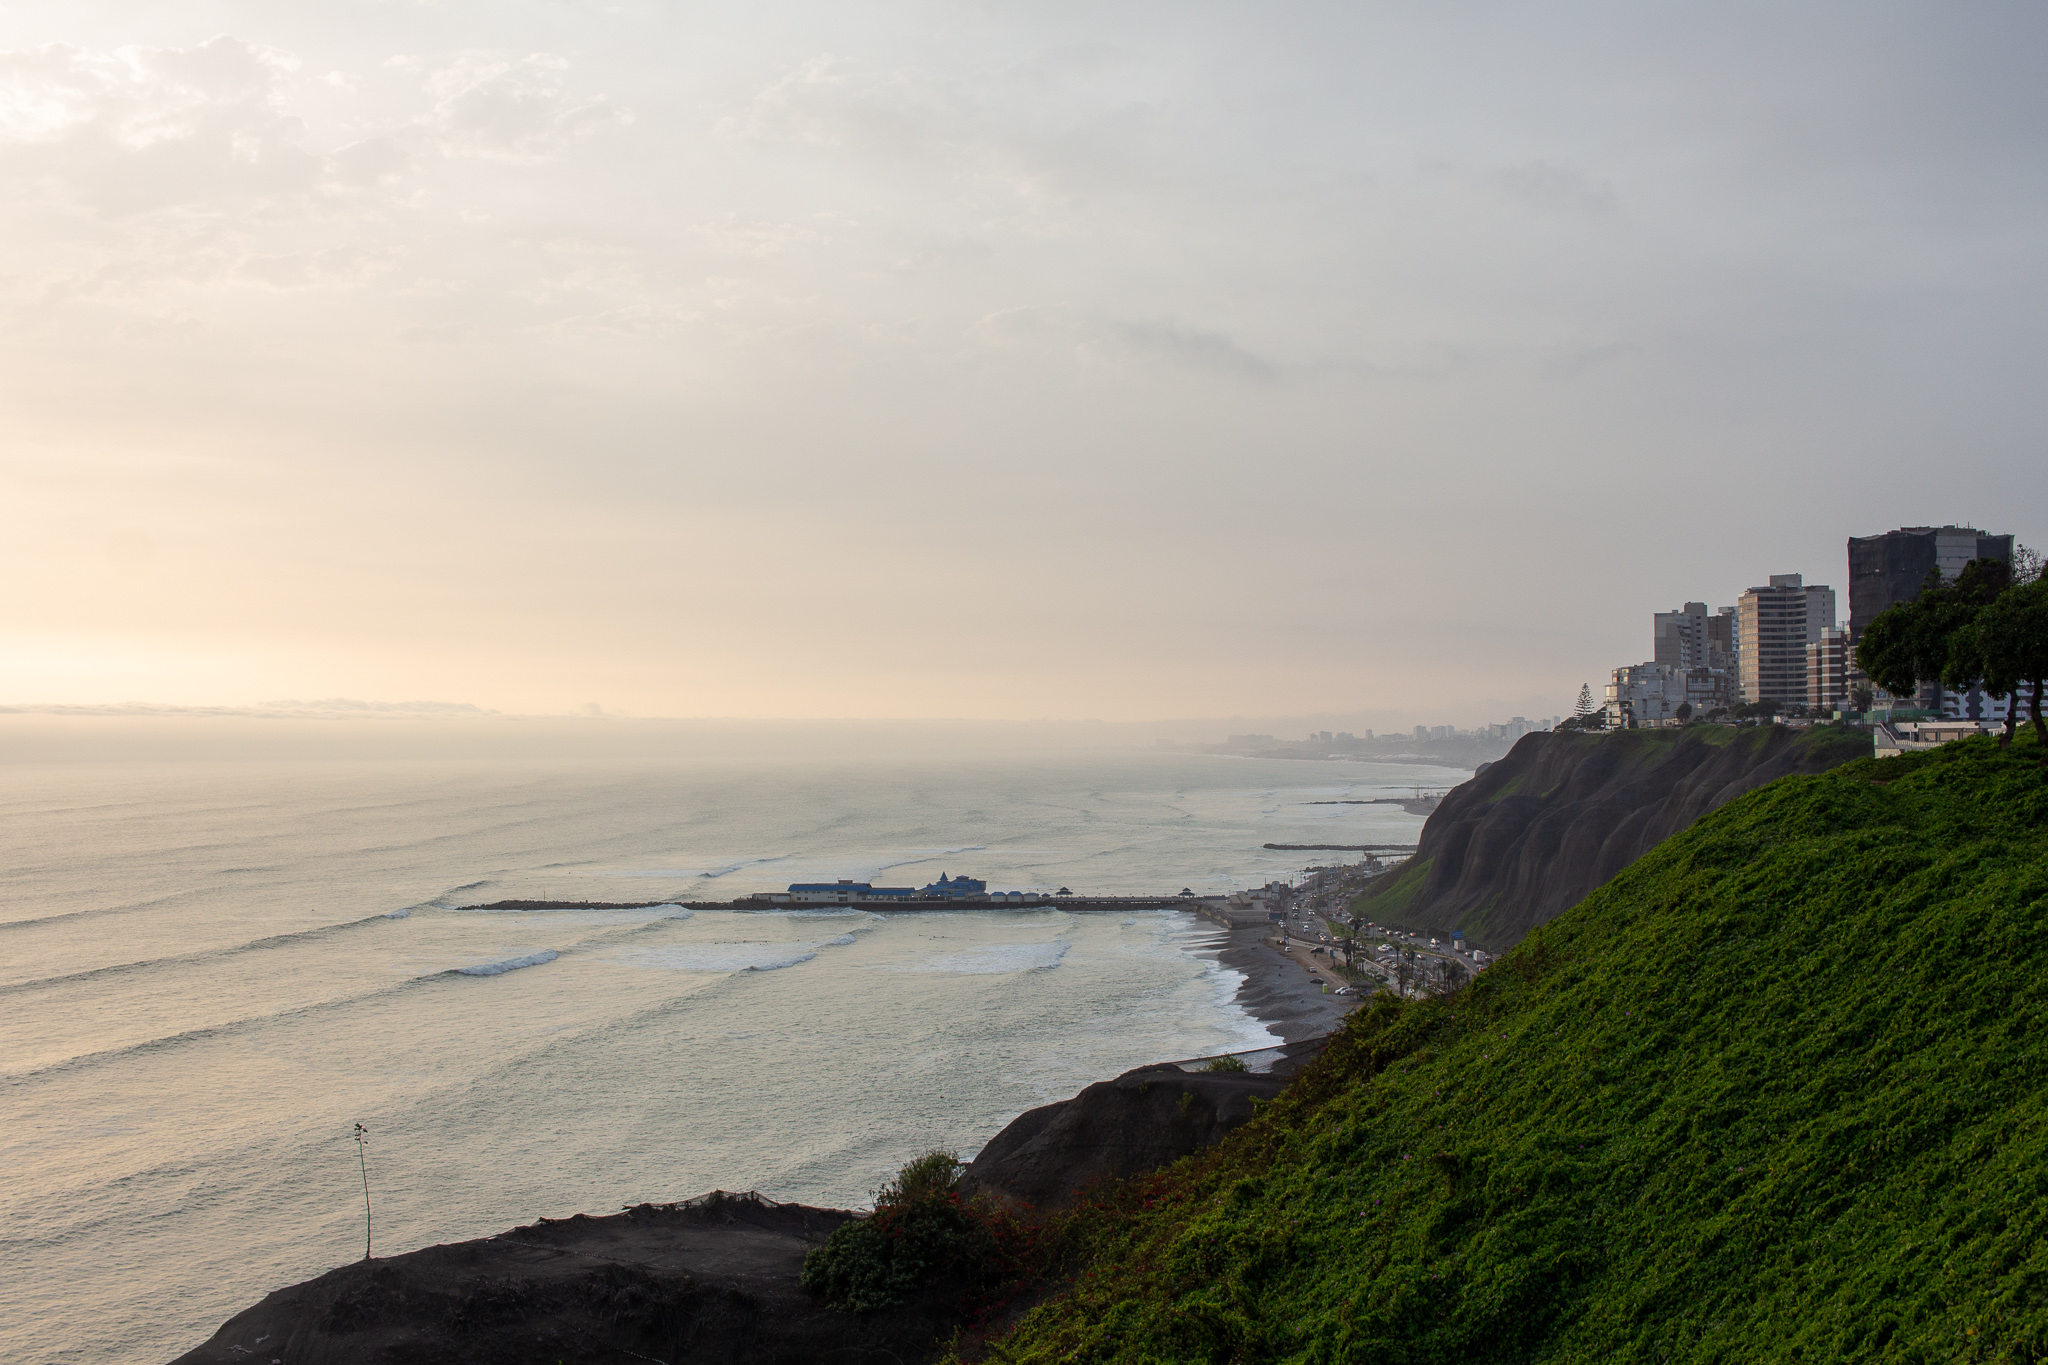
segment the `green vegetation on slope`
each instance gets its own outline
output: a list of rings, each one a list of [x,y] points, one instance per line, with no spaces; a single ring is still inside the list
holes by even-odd
[[[1363,1010],[1292,1089],[1221,1146],[1081,1212],[1062,1236],[1087,1266],[1064,1295],[1035,1309],[989,1356],[1005,1361],[2033,1361],[2048,1357],[2048,1047],[2041,1030],[2048,958],[2048,784],[2038,743],[2001,751],[1988,739],[1776,782],[1700,819],[1530,938],[1459,996]]]
[[[1404,912],[1423,888],[1434,860],[1411,858],[1393,875],[1394,879],[1388,890],[1362,909],[1366,904],[1363,898],[1354,898],[1348,908],[1353,916],[1375,914],[1380,918],[1391,921]]]

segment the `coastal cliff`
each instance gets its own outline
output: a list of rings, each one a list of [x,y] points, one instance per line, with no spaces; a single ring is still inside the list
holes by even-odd
[[[1749,728],[1699,725],[1680,728],[1592,733],[1553,732],[1525,735],[1506,756],[1448,794],[1427,820],[1414,855],[1353,902],[1354,915],[1423,932],[1461,929],[1469,941],[1498,954],[1573,905],[1665,839],[1691,826],[1701,816],[1780,777],[1821,773],[1872,753],[1869,734],[1831,726],[1796,731],[1780,726]]]

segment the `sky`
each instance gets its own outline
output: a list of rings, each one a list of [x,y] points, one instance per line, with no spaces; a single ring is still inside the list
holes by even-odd
[[[0,703],[234,706],[285,698],[423,699],[533,715],[1155,720],[1174,717],[1355,717],[1387,727],[1568,713],[1580,684],[1650,654],[1650,614],[1798,571],[1845,594],[1845,538],[1952,521],[2048,543],[2048,365],[2048,14],[2037,5],[972,3],[457,0],[4,0],[0,24]]]

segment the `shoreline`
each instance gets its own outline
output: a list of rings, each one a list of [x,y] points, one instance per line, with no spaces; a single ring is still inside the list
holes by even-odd
[[[1222,929],[1222,940],[1215,950],[1218,962],[1243,976],[1235,1001],[1285,1044],[1329,1034],[1365,997],[1359,993],[1349,996],[1326,995],[1308,980],[1310,972],[1297,957],[1279,952],[1269,941],[1275,927],[1268,923]]]

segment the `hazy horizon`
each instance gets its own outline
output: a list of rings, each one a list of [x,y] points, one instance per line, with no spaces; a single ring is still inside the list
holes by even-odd
[[[505,764],[548,767],[854,762],[888,765],[919,761],[970,762],[1065,754],[1160,751],[1160,746],[1221,744],[1230,734],[1269,733],[1287,743],[1319,730],[1405,735],[1412,727],[1373,714],[1188,718],[1139,721],[1085,719],[637,717],[616,715],[525,715],[463,710],[173,707],[132,705],[0,706],[0,762],[21,769],[39,765],[353,761]],[[1327,782],[1344,783],[1350,764],[1328,768]],[[1360,763],[1388,755],[1355,755]]]
[[[2048,19],[2036,6],[1180,5],[481,3],[22,0],[0,21],[1,486],[12,517],[1,551],[0,704],[249,707],[264,698],[442,698],[508,714],[1197,724],[1224,720],[1383,729],[1568,713],[1581,684],[1650,655],[1650,614],[1799,572],[1847,597],[1843,541],[1909,524],[1969,523],[2042,545],[2048,108],[2035,61]]]

